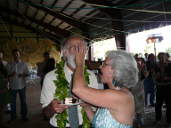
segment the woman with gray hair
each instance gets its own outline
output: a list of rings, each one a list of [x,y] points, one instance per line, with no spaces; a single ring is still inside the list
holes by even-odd
[[[82,105],[87,114],[88,118],[92,121],[92,127],[99,128],[132,128],[133,126],[133,122],[135,111],[135,106],[133,94],[131,93],[130,88],[131,88],[135,87],[138,80],[138,71],[136,62],[133,56],[130,54],[124,51],[119,50],[117,51],[111,51],[107,52],[105,61],[104,62],[100,68],[101,72],[100,78],[101,77],[102,82],[108,85],[109,89],[103,90],[94,89],[87,86],[87,84],[84,78],[84,59],[86,52],[86,48],[81,46],[82,45],[78,45],[76,49],[77,50],[76,59],[76,69],[74,75],[73,83],[73,87],[72,92],[85,102],[88,103],[83,105]],[[99,108],[94,115],[94,113],[90,107],[91,105],[99,107]]]

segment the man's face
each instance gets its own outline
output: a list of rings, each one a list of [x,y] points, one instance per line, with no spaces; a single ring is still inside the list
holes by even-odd
[[[15,51],[13,55],[14,59],[15,60],[19,60],[20,58],[20,53],[21,52],[17,51],[16,52]]]
[[[84,39],[83,41],[82,39],[78,37],[74,37],[70,39],[67,41],[67,44],[66,49],[64,54],[66,55],[64,55],[66,58],[66,60],[69,65],[73,68],[75,69],[76,68],[75,59],[76,49],[78,44],[81,43],[83,45],[85,45]]]

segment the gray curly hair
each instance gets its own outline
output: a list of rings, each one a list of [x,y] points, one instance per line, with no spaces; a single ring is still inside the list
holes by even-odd
[[[116,83],[116,87],[117,86],[123,87],[122,86],[129,88],[135,87],[137,82],[138,82],[138,71],[137,64],[133,56],[129,53],[125,51],[121,50],[116,50],[118,51],[109,51],[106,53],[106,57],[112,60],[111,65],[114,70],[115,68],[114,76],[113,74],[114,78],[113,78]]]

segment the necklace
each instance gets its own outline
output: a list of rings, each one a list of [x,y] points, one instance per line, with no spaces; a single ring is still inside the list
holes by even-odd
[[[56,64],[56,69],[55,73],[57,74],[56,76],[56,80],[54,80],[54,81],[56,88],[54,96],[54,98],[57,98],[59,100],[63,100],[68,96],[69,92],[68,81],[66,79],[64,69],[65,62],[63,61],[60,62]],[[59,114],[57,114],[55,118],[56,118],[58,127],[61,128],[65,128],[67,123],[70,121],[67,120],[67,116],[68,116],[66,109],[63,113]],[[87,117],[86,112],[82,109],[81,111],[83,119],[83,128],[90,128],[90,122]],[[88,74],[87,69],[85,66],[84,71],[84,75],[85,79],[88,84],[90,83],[89,80],[89,72]]]

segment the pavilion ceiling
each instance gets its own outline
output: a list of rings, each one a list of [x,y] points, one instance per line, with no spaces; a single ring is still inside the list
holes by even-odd
[[[171,0],[99,0],[37,0],[0,0],[0,21],[1,25],[7,22],[11,24],[14,24],[26,27],[27,28],[58,43],[63,39],[70,35],[75,34],[81,35],[85,38],[89,40],[100,37],[110,35],[114,35],[118,33],[122,33],[127,34],[130,32],[135,32],[153,28],[164,25],[169,25],[171,18]]]

